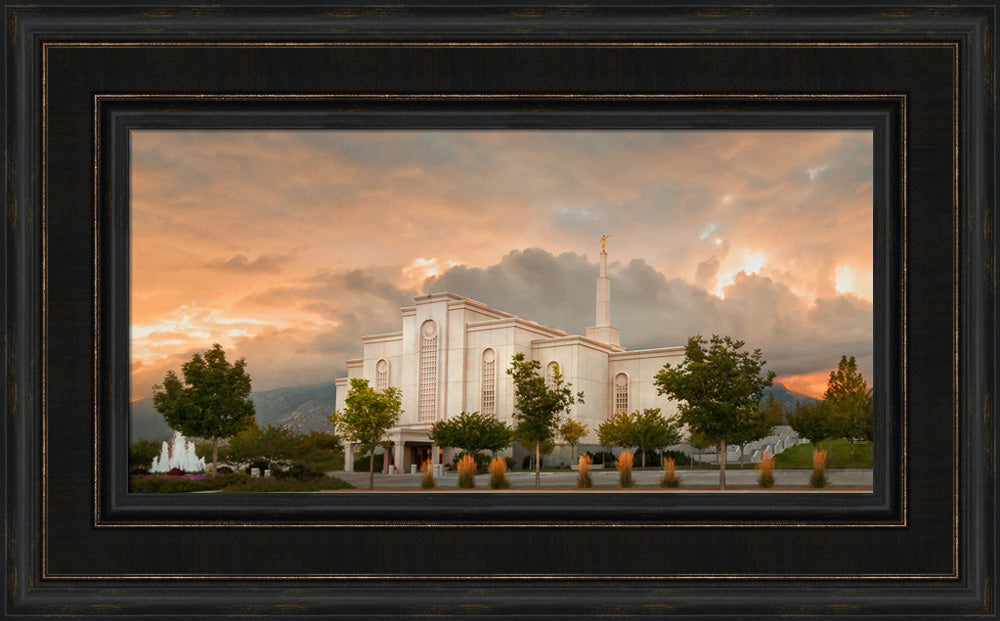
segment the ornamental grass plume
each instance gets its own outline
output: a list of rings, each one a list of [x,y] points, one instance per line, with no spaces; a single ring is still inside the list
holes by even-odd
[[[809,482],[811,487],[818,488],[823,488],[827,486],[829,482],[825,472],[826,468],[827,450],[818,450],[814,449],[812,461],[813,463],[813,470]]]
[[[510,487],[510,483],[506,477],[507,469],[506,460],[501,457],[494,457],[490,463],[488,469],[491,476],[490,485],[491,489],[505,489]]]
[[[421,466],[421,471],[423,475],[421,482],[421,487],[424,489],[431,489],[437,486],[436,484],[433,472],[433,463],[428,458]]]
[[[774,486],[775,480],[773,472],[775,465],[775,457],[771,455],[768,451],[765,451],[762,458],[755,468],[759,471],[758,480],[758,486],[769,489]]]
[[[592,458],[588,455],[584,454],[579,456],[577,469],[578,471],[577,487],[582,488],[589,488],[593,487],[593,482],[589,470],[592,463]]]
[[[476,465],[472,455],[466,454],[459,459],[457,463],[458,479],[458,486],[461,488],[475,488],[475,481]]]
[[[670,457],[663,458],[664,476],[661,482],[661,487],[676,488],[680,486],[680,479],[676,476],[675,469],[676,466],[674,458]]]
[[[622,488],[629,488],[635,485],[632,475],[632,470],[634,458],[631,452],[625,451],[618,457],[617,467],[619,471],[619,483]]]

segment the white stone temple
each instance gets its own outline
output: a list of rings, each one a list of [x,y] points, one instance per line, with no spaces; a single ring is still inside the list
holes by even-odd
[[[403,413],[399,425],[387,434],[393,443],[391,462],[400,472],[409,472],[412,466],[432,457],[434,463],[448,463],[451,449],[440,451],[427,437],[432,424],[465,411],[485,413],[511,424],[514,405],[514,383],[506,371],[516,353],[523,352],[527,358],[539,361],[548,378],[556,365],[574,392],[583,391],[585,403],[572,405],[568,416],[589,426],[589,434],[579,446],[596,444],[596,428],[613,412],[659,407],[667,418],[676,414],[676,403],[658,394],[652,380],[665,363],[677,363],[684,359],[684,346],[629,351],[620,345],[620,330],[611,324],[611,280],[607,273],[607,256],[603,241],[597,285],[595,326],[586,329],[586,335],[575,335],[507,313],[477,301],[446,292],[417,296],[414,305],[401,308],[402,328],[399,332],[362,336],[363,358],[347,361],[348,377],[336,379],[336,409],[344,409],[350,378],[364,378],[377,390],[392,386],[401,388]],[[353,445],[345,445],[345,468],[350,469],[356,456]]]

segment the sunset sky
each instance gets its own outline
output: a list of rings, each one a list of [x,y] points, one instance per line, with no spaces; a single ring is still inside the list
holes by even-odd
[[[727,334],[763,351],[769,367],[788,388],[819,397],[841,354],[855,355],[869,383],[872,376],[873,148],[871,131],[142,131],[131,134],[131,399],[146,398],[168,369],[176,369],[195,352],[220,342],[231,357],[246,357],[255,390],[327,382],[346,374],[345,360],[361,356],[361,335],[400,330],[399,308],[423,292],[450,291],[574,334],[594,324],[595,278],[602,234],[608,234],[613,320],[627,349],[682,345],[691,334]]]

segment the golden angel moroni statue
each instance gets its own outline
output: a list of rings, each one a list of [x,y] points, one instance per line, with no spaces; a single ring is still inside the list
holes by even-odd
[[[611,236],[609,235],[602,235],[601,237],[602,253],[606,253],[606,240]]]

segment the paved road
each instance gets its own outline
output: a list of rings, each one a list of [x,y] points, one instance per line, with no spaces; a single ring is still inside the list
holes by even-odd
[[[827,472],[831,484],[830,491],[847,488],[871,488],[873,481],[872,469],[832,469]],[[420,489],[421,474],[399,474],[393,475],[375,474],[375,489]],[[680,469],[676,472],[681,480],[681,492],[687,486],[718,486],[719,470],[688,470]],[[775,471],[776,489],[786,486],[807,486],[811,470],[807,469],[781,469]],[[573,487],[576,482],[576,471],[541,472],[541,486],[546,487]],[[727,485],[734,487],[756,486],[757,473],[752,467],[742,470],[726,470]],[[591,469],[592,478],[596,486],[608,486],[617,488],[618,474],[616,470]],[[507,473],[513,489],[534,487],[534,472],[515,471]],[[328,474],[342,479],[362,489],[368,487],[368,472],[328,472]],[[658,485],[662,475],[662,470],[633,470],[633,477],[639,485]],[[438,488],[457,488],[457,473],[446,473],[436,478]],[[489,490],[489,474],[476,475],[476,488]]]

